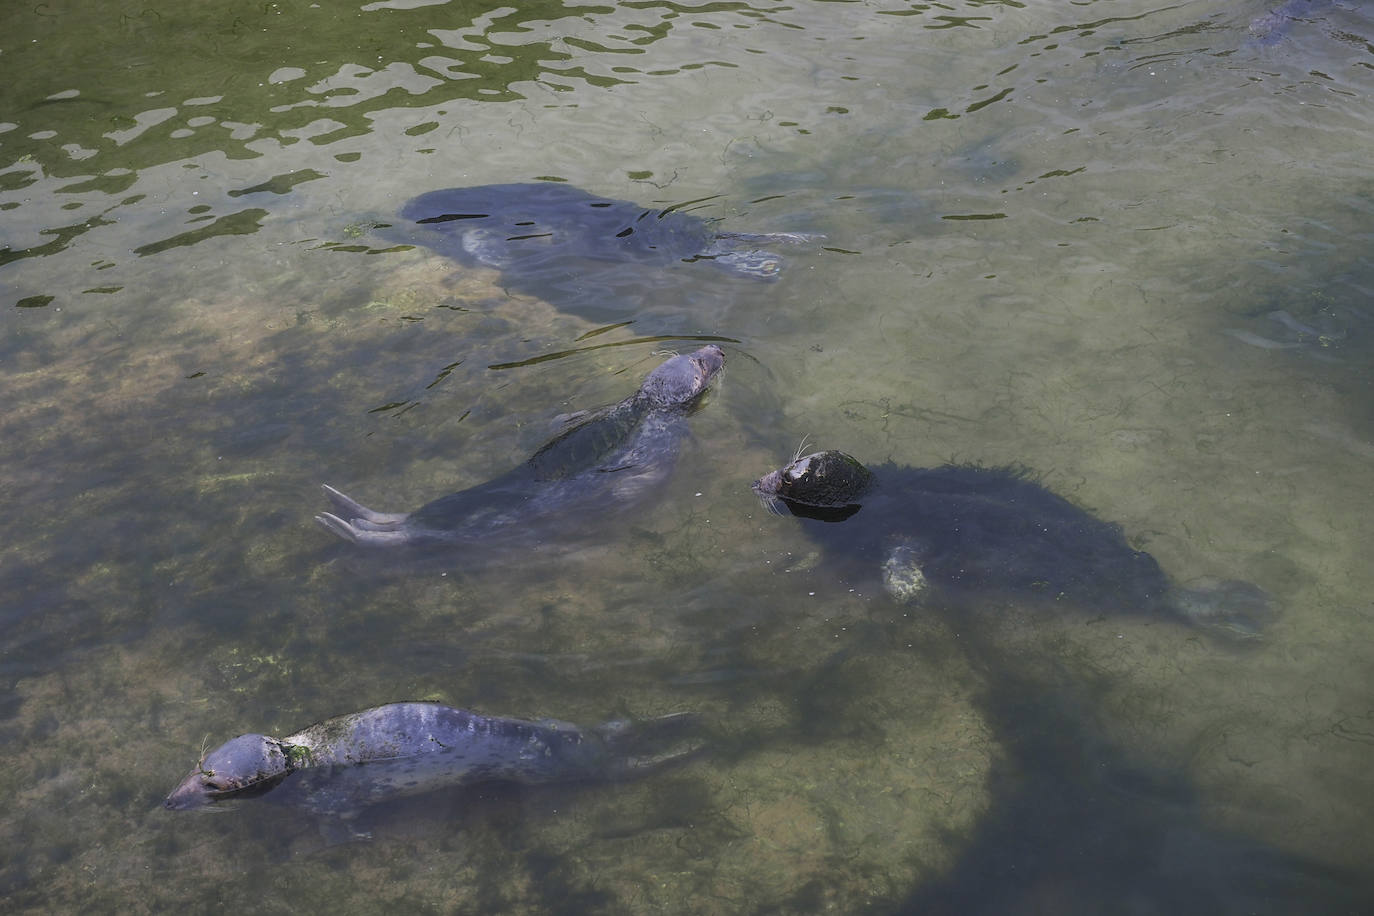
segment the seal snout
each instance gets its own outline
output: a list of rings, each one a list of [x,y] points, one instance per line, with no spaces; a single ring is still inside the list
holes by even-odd
[[[210,799],[202,784],[198,773],[191,773],[167,796],[163,803],[163,808],[170,811],[184,811],[204,808],[209,804]]]
[[[782,486],[782,470],[778,469],[770,472],[759,478],[753,483],[752,488],[755,493],[761,497],[768,498],[775,497],[780,494]]]
[[[694,362],[701,372],[704,379],[709,380],[715,376],[724,366],[724,352],[718,345],[710,344],[695,352],[691,355]]]

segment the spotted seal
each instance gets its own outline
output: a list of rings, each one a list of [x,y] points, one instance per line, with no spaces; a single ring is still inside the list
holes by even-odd
[[[208,752],[165,799],[164,808],[179,812],[270,794],[274,800],[319,814],[347,818],[379,803],[449,787],[495,781],[535,785],[623,778],[642,774],[695,753],[700,748],[687,748],[652,756],[640,756],[637,746],[651,744],[679,732],[691,717],[682,713],[634,723],[617,719],[588,729],[553,719],[533,721],[484,715],[431,702],[400,702],[328,719],[283,738],[244,733]]]
[[[705,261],[732,274],[764,279],[776,278],[784,265],[781,256],[757,247],[762,244],[806,242],[817,236],[798,233],[745,233],[716,231],[713,222],[691,215],[687,210],[712,198],[690,201],[657,210],[632,202],[602,198],[562,182],[501,184],[430,191],[411,200],[402,208],[401,217],[435,233],[426,239],[437,250],[470,263],[506,270],[534,271],[566,259],[661,263]]]
[[[1251,20],[1247,29],[1254,44],[1261,46],[1278,44],[1287,38],[1294,23],[1321,12],[1326,7],[1331,5],[1331,0],[1285,0],[1281,4],[1266,13]]]
[[[499,269],[501,287],[542,299],[564,311],[597,319],[616,318],[643,307],[645,290],[663,286],[663,272],[672,269],[716,268],[721,275],[766,281],[776,279],[784,269],[785,258],[763,246],[782,244],[797,245],[821,236],[788,232],[756,233],[723,231],[716,221],[690,213],[713,198],[686,201],[659,208],[628,201],[603,198],[565,183],[544,181],[443,189],[421,194],[405,204],[400,213],[402,224],[390,229],[388,234],[429,248],[468,266]]]
[[[545,536],[547,528],[529,529],[530,522],[558,517],[574,518],[578,509],[602,513],[630,504],[662,482],[672,469],[687,429],[687,419],[724,365],[724,354],[715,344],[667,360],[648,375],[637,391],[616,405],[575,416],[567,428],[518,467],[483,484],[435,500],[410,513],[384,513],[367,508],[333,487],[323,487],[336,511],[315,516],[318,523],[344,539],[367,546],[486,541],[512,535]]]
[[[1212,582],[1193,589],[1174,586],[1153,557],[1128,545],[1119,525],[1102,521],[1035,482],[1025,470],[962,465],[916,468],[887,464],[870,469],[844,451],[828,450],[806,455],[757,479],[752,488],[771,505],[782,504],[794,515],[820,522],[845,524],[809,524],[807,532],[827,549],[881,570],[886,589],[901,601],[922,601],[934,587],[948,594],[993,592],[1130,612],[1160,612],[1243,636],[1255,636],[1273,608],[1267,595],[1251,584],[1236,581]]]

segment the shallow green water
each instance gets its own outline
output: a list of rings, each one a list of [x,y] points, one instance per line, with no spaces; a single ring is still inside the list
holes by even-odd
[[[1145,829],[1136,874],[1121,866],[1121,904],[1143,912],[1342,911],[1371,857],[1371,537],[1374,56],[1369,11],[1337,2],[1270,45],[1250,45],[1246,25],[1266,3],[962,3],[272,4],[41,5],[0,14],[0,280],[3,697],[0,701],[0,892],[14,909],[360,911],[396,904],[443,911],[533,912],[1099,911],[1105,890],[1047,855],[1032,876],[980,869],[1011,843],[1037,784],[1104,813],[1093,829]],[[970,631],[886,600],[873,577],[839,578],[790,518],[769,516],[748,484],[791,455],[802,437],[876,461],[1017,463],[1124,530],[1180,581],[1213,574],[1261,584],[1284,608],[1260,645],[1238,648],[1168,621],[1074,613]],[[177,817],[159,804],[202,749],[247,730],[283,735],[323,718],[391,701],[428,698],[496,714],[584,721],[692,710],[708,722],[713,754],[636,784],[448,793],[369,814],[374,841],[327,847],[307,818],[263,803],[211,817]],[[403,510],[506,470],[545,440],[560,414],[622,399],[658,360],[667,338],[726,337],[727,369],[661,499],[562,553],[479,564],[363,554],[314,526],[326,481],[381,509]],[[423,190],[543,178],[658,207],[705,198],[726,229],[825,233],[772,283],[734,281],[698,263],[646,283],[640,307],[612,329],[502,288],[500,275],[395,244],[378,225]],[[1229,878],[1178,905],[1207,872]],[[1084,813],[1047,807],[1071,834]],[[1245,888],[1279,885],[1261,906]]]

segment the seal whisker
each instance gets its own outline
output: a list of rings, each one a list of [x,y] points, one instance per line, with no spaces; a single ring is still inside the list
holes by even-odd
[[[772,515],[780,516],[783,514],[778,505],[779,500],[775,497],[761,493],[756,493],[757,497],[764,508]]]

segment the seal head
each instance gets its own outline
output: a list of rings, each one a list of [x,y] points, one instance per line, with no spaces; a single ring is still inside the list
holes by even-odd
[[[199,763],[166,798],[163,806],[169,810],[195,810],[232,797],[249,797],[264,793],[276,785],[294,769],[292,749],[273,738],[258,734],[245,734],[231,740],[204,755]]]
[[[861,501],[873,488],[874,476],[859,460],[839,450],[826,450],[801,457],[755,481],[752,490],[774,509],[778,500],[782,501],[794,515],[829,521],[841,521],[861,509]]]
[[[653,370],[644,380],[638,392],[638,397],[643,398],[651,408],[658,409],[691,406],[705,391],[724,365],[724,353],[718,345],[710,344],[691,353],[672,357]]]

